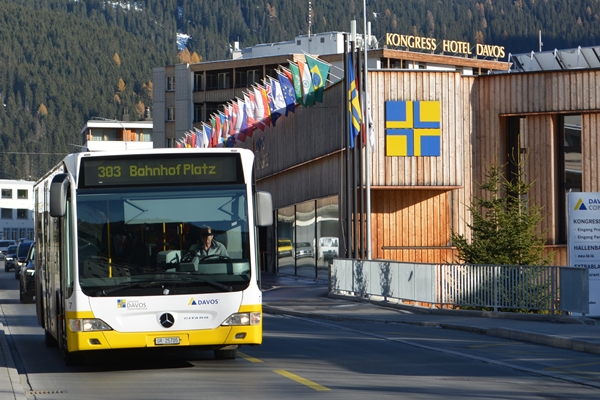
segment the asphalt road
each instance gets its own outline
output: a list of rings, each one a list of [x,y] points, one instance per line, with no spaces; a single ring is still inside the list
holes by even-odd
[[[65,367],[58,349],[44,347],[43,333],[37,324],[34,305],[19,303],[14,274],[1,272],[0,280],[0,318],[9,331],[8,340],[28,399],[230,399],[239,397],[246,399],[399,399],[600,399],[600,390],[577,382],[583,379],[597,379],[600,375],[600,359],[594,355],[494,338],[473,333],[399,324],[389,324],[355,321],[327,321],[278,315],[264,315],[264,345],[242,348],[237,360],[214,361],[212,353],[186,349],[166,349],[99,353],[89,358],[83,367]],[[265,285],[264,301],[271,304],[326,294],[326,285],[300,280],[286,282],[285,286]]]

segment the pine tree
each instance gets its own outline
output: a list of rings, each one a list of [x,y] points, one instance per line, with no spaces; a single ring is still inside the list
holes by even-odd
[[[451,232],[451,238],[458,251],[457,258],[459,262],[470,264],[538,265],[549,265],[553,258],[553,253],[544,258],[545,232],[539,232],[538,227],[543,218],[542,208],[530,203],[527,195],[533,184],[525,181],[523,161],[510,161],[516,166],[514,175],[507,179],[503,172],[505,167],[494,164],[488,166],[486,175],[488,180],[479,186],[483,193],[481,197],[475,196],[469,209],[473,219],[473,223],[467,225],[471,232],[471,238],[470,242],[464,235]]]

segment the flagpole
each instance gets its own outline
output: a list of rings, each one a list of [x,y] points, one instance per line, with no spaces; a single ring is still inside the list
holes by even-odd
[[[370,174],[371,165],[370,142],[370,134],[372,121],[370,119],[371,114],[370,107],[371,109],[368,73],[368,60],[367,56],[368,48],[368,40],[370,40],[370,29],[367,33],[366,0],[363,0],[363,13],[364,31],[365,37],[363,41],[364,45],[364,78],[366,105],[363,109],[364,109],[366,133],[367,137],[367,144],[365,150],[365,172],[366,194],[366,236],[367,260],[372,260],[371,223],[371,198],[370,183],[371,179]]]
[[[344,113],[345,117],[344,132],[344,141],[342,142],[345,146],[345,160],[344,167],[345,171],[344,176],[344,202],[343,200],[345,219],[345,233],[344,237],[345,245],[345,254],[346,258],[352,258],[351,232],[352,230],[350,208],[351,205],[350,200],[350,147],[349,143],[350,139],[350,133],[351,119],[349,104],[349,90],[350,86],[348,76],[349,52],[349,46],[348,35],[344,33],[344,64],[345,74],[344,83],[345,87],[344,94]]]

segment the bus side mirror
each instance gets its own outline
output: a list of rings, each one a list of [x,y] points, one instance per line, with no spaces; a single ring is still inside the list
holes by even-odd
[[[262,191],[255,192],[256,226],[271,226],[273,223],[273,210],[272,197],[270,193]]]
[[[64,217],[66,213],[66,206],[67,196],[69,185],[68,174],[58,174],[53,177],[50,187],[50,193],[49,212],[51,217]]]

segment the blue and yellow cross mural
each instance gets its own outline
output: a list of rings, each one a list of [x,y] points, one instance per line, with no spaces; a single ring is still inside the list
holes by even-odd
[[[386,109],[385,123],[386,131],[386,156],[441,156],[440,101],[386,101],[385,105]]]

